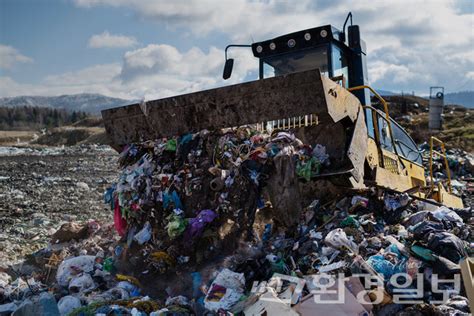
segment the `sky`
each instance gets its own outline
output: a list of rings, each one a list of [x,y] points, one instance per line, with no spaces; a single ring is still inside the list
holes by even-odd
[[[311,0],[289,1],[257,0],[9,0],[0,0],[0,97],[24,95],[44,95],[49,96],[82,93],[98,93],[114,97],[149,100],[257,79],[258,62],[248,49],[235,49],[228,52],[235,59],[234,70],[231,80],[222,81],[225,46],[230,43],[245,44],[268,39],[291,32],[328,24],[341,28],[347,13],[352,10],[354,24],[360,25],[361,35],[367,45],[367,59],[370,83],[374,88],[397,92],[402,91],[424,95],[428,94],[430,86],[444,86],[447,93],[474,89],[474,0],[395,0],[391,1]]]

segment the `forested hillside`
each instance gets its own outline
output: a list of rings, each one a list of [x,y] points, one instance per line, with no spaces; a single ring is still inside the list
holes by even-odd
[[[58,109],[42,107],[24,106],[17,107],[0,107],[0,130],[32,130],[42,128],[48,128],[71,124],[87,117],[87,113],[80,111],[74,111],[70,112],[62,109]]]

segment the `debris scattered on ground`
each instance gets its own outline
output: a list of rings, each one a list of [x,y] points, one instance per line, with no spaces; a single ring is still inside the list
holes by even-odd
[[[0,262],[5,265],[14,264],[25,256],[45,247],[51,241],[52,236],[61,225],[71,222],[86,223],[92,220],[107,222],[110,217],[108,209],[102,202],[102,192],[116,179],[116,163],[117,155],[109,146],[86,146],[62,147],[0,147]]]
[[[460,266],[474,251],[472,239],[473,218],[471,209],[450,209],[418,200],[407,194],[400,194],[373,188],[361,191],[342,190],[324,194],[312,185],[312,179],[331,167],[332,158],[319,144],[304,144],[288,131],[270,135],[246,128],[213,132],[205,131],[176,138],[127,145],[118,158],[120,169],[117,181],[105,190],[104,199],[108,206],[107,219],[72,219],[57,226],[58,230],[51,234],[48,246],[33,253],[22,264],[2,267],[0,271],[0,312],[24,315],[29,312],[58,315],[326,315],[331,312],[341,315],[469,315],[469,305]],[[464,161],[452,166],[458,192],[465,196],[465,202],[470,203],[470,154]],[[71,193],[87,196],[99,190],[99,185],[83,180],[71,184]],[[45,218],[37,215],[39,226]],[[112,157],[105,164],[115,163]],[[442,179],[441,167],[437,178]],[[451,155],[461,155],[454,150]]]

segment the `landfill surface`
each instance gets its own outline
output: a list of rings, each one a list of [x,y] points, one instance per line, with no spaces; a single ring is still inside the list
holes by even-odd
[[[27,255],[45,247],[50,240],[49,236],[56,231],[61,224],[73,221],[87,221],[91,219],[103,221],[108,219],[110,215],[107,209],[101,201],[102,192],[116,177],[116,162],[117,154],[107,146],[93,146],[51,147],[0,147],[0,262],[4,265],[16,263]]]
[[[303,143],[288,130],[270,134],[248,128],[206,131],[174,138],[130,144],[118,155],[103,147],[85,146],[42,151],[7,148],[0,149],[2,204],[2,264],[0,268],[0,315],[329,315],[470,315],[469,296],[473,290],[472,284],[467,284],[463,266],[473,254],[471,196],[471,177],[474,172],[472,155],[461,150],[448,151],[454,191],[464,198],[465,209],[451,209],[420,200],[413,196],[376,188],[356,191],[332,187],[330,182],[315,181],[321,173],[330,170],[333,159],[321,145]],[[446,176],[441,159],[436,159],[434,168],[437,181],[445,182]],[[421,147],[426,158],[426,144]]]

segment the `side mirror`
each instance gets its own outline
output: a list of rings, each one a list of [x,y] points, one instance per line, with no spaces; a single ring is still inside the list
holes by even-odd
[[[223,72],[223,79],[226,80],[231,77],[232,69],[233,69],[234,59],[230,58],[231,59],[226,59],[226,60]]]

